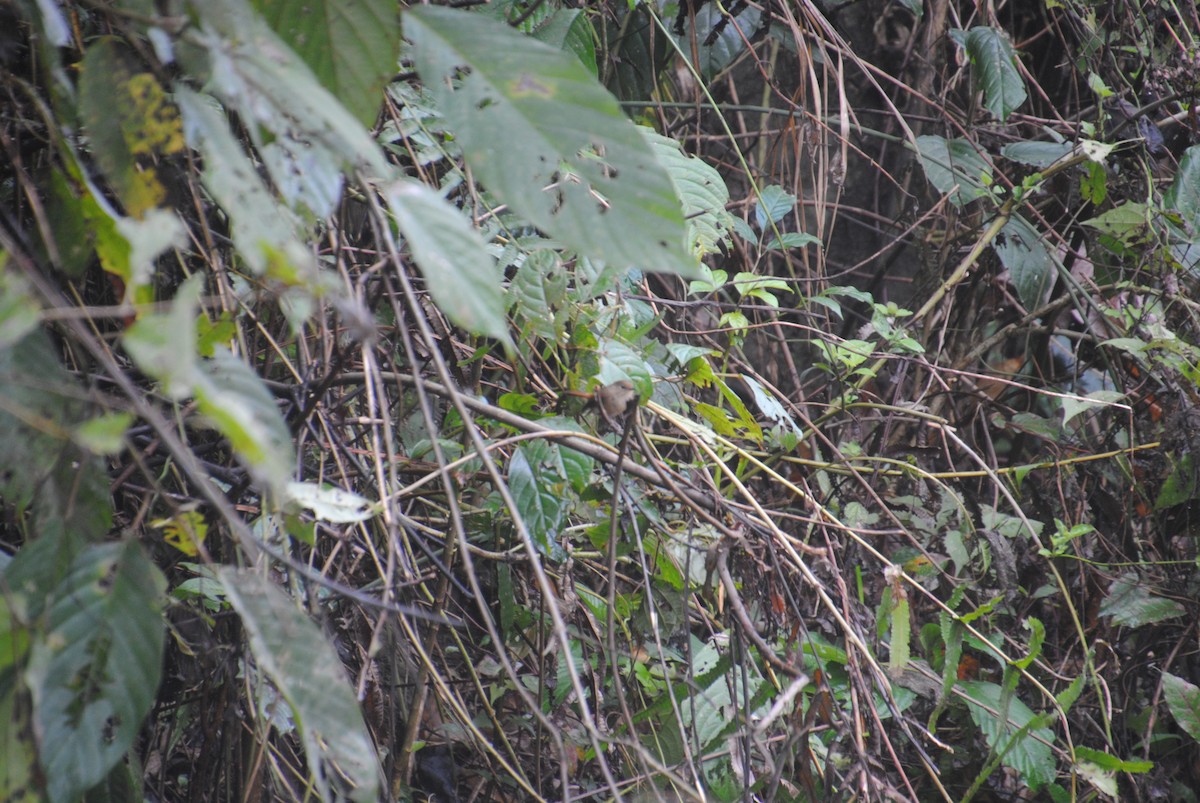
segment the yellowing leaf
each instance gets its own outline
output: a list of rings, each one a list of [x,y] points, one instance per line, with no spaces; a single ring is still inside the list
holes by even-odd
[[[164,540],[184,554],[193,557],[199,555],[199,547],[204,543],[207,533],[207,525],[202,514],[194,510],[186,510],[169,519],[158,519],[150,522],[150,526],[163,531]]]

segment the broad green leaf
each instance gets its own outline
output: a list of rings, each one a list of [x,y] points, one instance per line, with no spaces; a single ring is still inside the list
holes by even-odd
[[[613,267],[633,267],[696,276],[698,264],[687,248],[687,227],[668,173],[658,162],[647,140],[625,116],[617,102],[574,57],[514,31],[484,15],[435,6],[419,6],[404,15],[405,36],[413,43],[415,64],[451,126],[473,172],[494,193],[538,227],[582,255],[603,260]]]
[[[356,0],[349,2],[334,0],[253,0],[254,4],[274,31],[304,60],[325,89],[342,102],[350,112],[363,126],[374,126],[383,98],[383,88],[396,70],[400,39],[397,5],[393,0]]]
[[[559,479],[567,481],[576,492],[582,492],[590,482],[595,461],[590,456],[550,441],[535,441],[525,444],[522,448],[526,450],[527,459],[534,465],[546,470],[550,470]],[[543,426],[556,430],[567,430],[583,434],[585,430],[575,420],[561,416],[542,418],[540,422]]]
[[[761,195],[755,205],[755,219],[759,229],[765,232],[773,223],[777,223],[795,208],[796,196],[788,192],[778,185],[770,185],[762,188]]]
[[[40,756],[52,801],[71,801],[102,780],[132,745],[157,695],[165,633],[161,616],[166,585],[163,577],[134,541],[93,545],[75,560],[68,574],[51,594],[48,636],[33,645],[27,675],[33,695]]]
[[[556,320],[555,311],[566,295],[567,277],[557,252],[547,249],[539,249],[527,255],[518,268],[507,293],[516,314],[524,321],[523,332],[526,326],[537,334],[547,339],[556,340],[560,334],[561,322]]]
[[[368,520],[374,513],[370,501],[350,491],[327,485],[312,483],[291,482],[286,485],[287,500],[310,511],[319,520],[334,523],[351,523]]]
[[[993,243],[993,248],[1009,272],[1011,281],[1019,299],[1027,310],[1032,310],[1042,305],[1047,292],[1057,276],[1057,259],[1034,227],[1022,216],[1014,215],[1000,231]]]
[[[638,394],[642,400],[649,399],[653,394],[652,371],[642,356],[632,348],[619,340],[606,338],[601,341],[598,351],[600,359],[600,369],[596,378],[599,387],[624,379],[632,381]]]
[[[1154,502],[1154,509],[1163,510],[1186,502],[1196,497],[1199,485],[1195,459],[1191,454],[1185,453],[1173,462],[1170,473],[1162,484]]]
[[[1003,31],[990,27],[980,26],[971,29],[965,36],[965,48],[972,65],[972,74],[984,93],[984,104],[993,115],[1002,122],[1027,99],[1022,76],[1016,68],[1016,54]]]
[[[1019,141],[1008,144],[1000,151],[1005,158],[1015,162],[1040,168],[1045,168],[1071,154],[1075,147],[1074,143],[1067,142]]]
[[[405,239],[435,301],[451,320],[471,332],[492,337],[510,344],[505,314],[506,304],[502,283],[503,276],[479,235],[464,216],[423,183],[403,178],[391,184],[384,191],[392,214]]]
[[[1187,149],[1181,159],[1173,182],[1164,195],[1163,203],[1167,208],[1176,210],[1193,230],[1200,230],[1200,146],[1194,145]]]
[[[741,378],[744,383],[750,390],[758,409],[766,418],[775,423],[785,426],[797,435],[801,435],[802,431],[785,407],[775,396],[768,391],[754,378],[743,374]]]
[[[509,464],[508,473],[509,487],[517,507],[517,513],[524,522],[534,543],[542,554],[554,560],[565,558],[564,550],[557,540],[564,513],[565,500],[561,489],[554,486],[560,482],[560,478],[542,469],[535,461],[530,461],[526,448],[517,447]]]
[[[1144,239],[1150,227],[1151,217],[1146,203],[1126,202],[1114,207],[1096,217],[1083,221],[1084,225],[1090,226],[1105,234],[1110,235],[1128,246]]]
[[[270,191],[230,129],[228,120],[212,99],[180,86],[176,89],[176,100],[182,110],[188,142],[203,155],[205,166],[202,178],[205,186],[229,217],[234,242],[241,257],[256,275],[274,278],[286,284],[307,284],[316,289],[318,284],[316,259],[300,237],[301,223]]]
[[[1134,572],[1127,572],[1114,580],[1099,612],[1101,616],[1111,616],[1115,624],[1130,627],[1137,627],[1185,615],[1187,611],[1181,603],[1152,594],[1147,586],[1147,582]]]
[[[329,150],[346,170],[364,169],[370,178],[387,178],[391,173],[380,149],[366,129],[313,74],[307,64],[272,31],[245,0],[205,0],[192,6],[200,17],[201,29],[192,40],[200,46],[207,63],[191,64],[198,74],[207,66],[210,89],[238,111],[257,145],[266,144],[256,123],[278,138],[294,141],[287,149],[300,153],[308,146]],[[344,6],[360,4],[338,4],[339,11],[344,13]]]
[[[1082,412],[1090,410],[1096,407],[1111,407],[1121,403],[1125,398],[1126,394],[1113,390],[1098,390],[1087,394],[1086,398],[1070,397],[1061,398],[1063,413],[1063,424],[1065,425]]]
[[[724,209],[729,202],[729,192],[721,175],[712,167],[699,158],[686,154],[678,142],[642,126],[641,131],[649,140],[659,161],[669,173],[682,204],[690,234],[689,241],[695,254],[701,257],[719,250],[721,244],[729,241],[734,217]]]
[[[1164,698],[1175,720],[1195,741],[1200,742],[1200,687],[1180,677],[1164,672],[1162,678]]]
[[[958,685],[971,699],[966,702],[972,719],[979,726],[991,749],[1004,752],[1003,763],[1018,772],[1033,790],[1053,781],[1055,774],[1055,760],[1050,746],[1055,742],[1053,731],[1044,727],[1030,728],[1018,736],[1018,731],[1032,723],[1035,715],[1015,694],[1004,695],[1001,687],[991,682],[977,681],[963,681]]]
[[[60,356],[45,333],[39,329],[29,329],[15,317],[10,335],[26,330],[24,336],[0,346],[0,482],[0,498],[20,511],[32,509],[33,518],[27,534],[33,537],[65,537],[90,541],[98,540],[108,533],[112,518],[109,480],[103,461],[84,450],[72,438],[74,428],[90,417],[82,387],[61,367]],[[8,287],[0,287],[0,308],[29,297],[22,295],[17,282],[7,282]]]
[[[977,150],[977,146],[965,139],[947,140],[941,136],[924,135],[917,138],[918,155],[927,178],[940,193],[950,193],[950,201],[959,207],[990,194],[983,180],[991,181],[992,167],[986,156]]]
[[[334,800],[329,787],[330,777],[340,773],[350,785],[349,798],[364,803],[380,798],[380,771],[375,760],[376,751],[368,733],[353,690],[341,661],[318,627],[286,595],[267,580],[251,571],[225,568],[217,573],[229,600],[239,614],[258,668],[286,700],[301,734],[310,768],[323,800]],[[337,766],[337,773],[326,767],[325,761]]]
[[[295,458],[291,435],[274,399],[261,380],[247,364],[224,348],[217,348],[212,359],[201,363],[194,391],[199,410],[232,445],[239,458],[258,482],[276,493],[283,494],[294,470]]]
[[[559,49],[574,54],[592,75],[598,75],[595,51],[595,32],[587,14],[581,9],[558,8],[533,31],[533,37]]]
[[[766,246],[768,250],[784,250],[794,248],[806,247],[810,245],[821,245],[820,239],[814,235],[806,233],[792,232],[782,232],[778,238],[772,237]]]

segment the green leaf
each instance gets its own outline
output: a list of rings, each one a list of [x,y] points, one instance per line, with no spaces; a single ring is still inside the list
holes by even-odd
[[[1104,752],[1081,746],[1075,746],[1075,754],[1077,759],[1089,761],[1106,771],[1137,773],[1145,773],[1153,769],[1154,763],[1150,761],[1132,760],[1123,760]],[[1164,684],[1166,677],[1174,677],[1169,675],[1164,675]]]
[[[1100,609],[1100,616],[1111,616],[1115,624],[1131,627],[1137,627],[1185,615],[1186,610],[1181,603],[1151,594],[1145,581],[1134,572],[1127,572],[1114,580]]]
[[[667,169],[682,204],[690,234],[689,241],[695,254],[700,257],[718,251],[722,243],[729,242],[734,217],[724,209],[729,202],[728,189],[721,175],[703,160],[685,153],[679,143],[648,128],[642,127],[641,131],[650,142],[660,163]]]
[[[1145,203],[1127,202],[1116,206],[1096,217],[1083,221],[1084,225],[1090,226],[1105,234],[1110,235],[1128,246],[1142,240],[1150,226],[1149,209]]]
[[[288,702],[302,738],[311,770],[323,800],[332,800],[325,762],[331,762],[352,788],[350,798],[357,801],[376,801],[380,793],[380,772],[375,760],[376,752],[362,717],[355,695],[339,658],[318,627],[280,590],[252,571],[224,568],[218,574],[230,602],[240,615],[256,664]]]
[[[763,188],[760,196],[755,205],[755,219],[759,229],[764,232],[769,229],[771,224],[777,223],[794,209],[797,197],[777,185],[770,185]]]
[[[600,369],[596,378],[598,385],[607,385],[623,379],[632,381],[639,396],[643,400],[651,398],[653,391],[652,372],[645,360],[638,352],[623,342],[613,339],[605,338],[601,342],[597,351],[600,358]]]
[[[1183,503],[1195,498],[1200,487],[1195,466],[1195,458],[1190,454],[1185,453],[1179,457],[1177,461],[1173,461],[1171,472],[1163,483],[1154,502],[1154,510],[1163,510]]]
[[[687,227],[669,175],[657,160],[648,142],[625,116],[617,103],[574,57],[518,33],[483,15],[435,6],[419,6],[404,15],[405,35],[413,42],[416,67],[454,129],[468,164],[485,185],[539,228],[584,256],[606,260],[611,266],[674,272],[690,277],[697,276],[697,263],[687,247]],[[497,132],[504,132],[503,152],[497,151]]]
[[[33,644],[27,675],[33,694],[40,755],[52,801],[71,801],[101,781],[131,747],[156,697],[160,675],[165,632],[161,618],[166,582],[157,568],[146,558],[135,541],[93,545],[75,559],[68,574],[50,594],[49,631],[45,639]]]
[[[112,520],[109,480],[104,463],[72,441],[73,429],[91,416],[82,400],[85,392],[62,367],[58,353],[43,330],[33,329],[17,340],[0,345],[0,454],[4,455],[0,472],[0,498],[21,512],[32,505],[33,517],[28,533],[31,537],[60,536],[96,541],[108,533]],[[0,288],[0,306],[7,306],[22,297],[15,282]],[[13,325],[11,335],[26,328],[24,324]]]
[[[191,64],[197,74],[209,73],[208,87],[238,112],[259,147],[266,143],[257,125],[262,126],[279,141],[288,141],[287,151],[300,155],[324,148],[345,168],[365,170],[370,178],[388,178],[392,172],[364,125],[345,109],[337,97],[322,85],[307,66],[244,0],[206,0],[191,7],[200,15],[201,29],[191,41],[198,45],[207,63]],[[369,15],[355,16],[357,27]],[[337,13],[343,13],[346,6],[360,3],[337,5]]]
[[[1005,158],[1018,163],[1032,166],[1042,169],[1070,155],[1075,149],[1074,143],[1067,142],[1019,141],[1008,144],[1001,149],[1001,153]]]
[[[583,9],[557,8],[548,20],[539,25],[533,33],[534,38],[560,49],[574,54],[592,75],[598,75],[595,50],[595,32],[587,15]]]
[[[1057,259],[1032,225],[1020,215],[1014,215],[1003,227],[993,243],[993,248],[1010,274],[1010,278],[1019,299],[1027,310],[1033,310],[1042,304],[1046,293],[1057,275]]]
[[[286,487],[287,500],[308,510],[319,520],[332,523],[353,523],[367,520],[374,515],[373,507],[370,501],[352,492],[325,484],[289,482]]]
[[[188,142],[203,155],[205,167],[202,177],[205,186],[230,218],[233,239],[239,254],[257,276],[267,275],[289,284],[318,284],[316,259],[300,237],[301,223],[274,195],[260,177],[253,164],[231,132],[227,118],[212,99],[179,86],[175,94],[183,115]]]
[[[1001,123],[1027,99],[1022,76],[1017,69],[1015,52],[1003,31],[990,27],[980,26],[971,29],[966,35],[965,47],[972,66],[972,74],[984,93],[984,104]]]
[[[394,0],[356,0],[352,3],[333,0],[252,0],[269,25],[308,65],[323,87],[342,102],[350,113],[364,126],[373,127],[383,99],[383,88],[396,70],[400,41],[397,8]]]
[[[821,245],[820,239],[814,235],[806,233],[790,232],[782,232],[778,238],[773,237],[766,246],[768,250],[783,250],[806,247],[810,245]]]
[[[117,412],[102,415],[84,422],[76,427],[73,436],[74,440],[94,454],[103,455],[117,455],[124,449],[124,434],[133,421],[133,415],[125,412]]]
[[[524,522],[534,543],[542,554],[554,560],[562,560],[566,555],[557,539],[564,512],[564,502],[562,490],[554,487],[557,477],[541,468],[535,460],[531,462],[525,447],[517,447],[509,464],[508,475],[509,487],[517,507],[517,513]]]
[[[1033,790],[1053,781],[1055,774],[1055,763],[1051,746],[1054,742],[1054,734],[1050,729],[1043,727],[1032,728],[1018,736],[1018,731],[1033,724],[1035,714],[1014,694],[1004,694],[1000,686],[993,683],[980,681],[962,681],[958,686],[971,698],[966,702],[972,719],[983,733],[990,747],[997,752],[1003,751],[1003,763],[1018,772]]]
[[[903,595],[894,601],[890,617],[889,652],[888,671],[894,676],[904,671],[910,661],[910,640],[911,632],[910,609],[908,599]]]
[[[402,179],[384,189],[388,205],[438,306],[450,319],[470,332],[492,337],[511,345],[505,314],[506,304],[501,282],[503,277],[481,238],[464,216],[428,187],[414,180]]]
[[[1200,688],[1186,680],[1164,671],[1162,678],[1164,698],[1173,716],[1182,729],[1190,735],[1195,741],[1200,742]]]
[[[127,330],[122,342],[126,351],[141,371],[160,382],[169,397],[178,400],[189,395],[198,375],[197,361],[195,353],[197,333],[196,322],[200,295],[203,289],[203,275],[195,274],[181,285],[168,312],[145,314]]]
[[[203,362],[194,387],[194,392],[199,410],[231,444],[241,461],[260,484],[278,494],[284,494],[295,465],[294,448],[289,430],[272,396],[262,381],[247,364],[224,348],[217,348],[212,359]]]
[[[1174,180],[1163,196],[1164,207],[1176,210],[1193,230],[1200,230],[1200,146],[1194,145],[1186,150],[1181,159]]]
[[[981,198],[990,197],[990,193],[982,180],[985,176],[990,184],[992,173],[992,166],[984,154],[978,151],[976,145],[963,138],[948,140],[939,136],[925,135],[917,138],[918,155],[927,178],[940,193],[950,193],[950,201],[959,207]]]

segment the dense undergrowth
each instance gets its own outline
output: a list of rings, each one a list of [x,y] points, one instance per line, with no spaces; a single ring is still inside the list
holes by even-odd
[[[1196,440],[1200,435],[1200,161],[1194,9],[1174,4],[879,2],[511,2],[397,9],[393,2],[122,2],[1,5],[0,242],[0,798],[7,800],[892,800],[1195,800],[1200,786]]]

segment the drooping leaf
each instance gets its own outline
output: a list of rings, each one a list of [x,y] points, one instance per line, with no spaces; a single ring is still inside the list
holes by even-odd
[[[993,248],[1009,272],[1011,281],[1019,299],[1028,311],[1035,309],[1043,304],[1047,292],[1057,276],[1057,259],[1034,227],[1022,215],[1013,215],[993,242]]]
[[[334,764],[350,785],[349,797],[356,801],[376,801],[380,794],[380,772],[375,760],[376,753],[363,720],[355,695],[340,660],[317,626],[280,590],[252,571],[224,568],[218,574],[227,596],[241,618],[257,666],[287,701],[304,743],[310,769],[324,800],[334,800],[329,788],[330,778],[337,774],[324,763]]]
[[[50,595],[49,634],[33,645],[27,675],[33,695],[40,756],[52,801],[71,801],[102,780],[132,745],[157,695],[165,633],[161,617],[166,581],[133,540],[91,546],[74,561],[68,574]]]
[[[492,337],[511,344],[505,315],[506,305],[502,284],[502,275],[480,236],[465,217],[429,188],[418,181],[403,179],[390,184],[385,191],[390,211],[404,236],[437,304],[453,321],[471,332]]]
[[[982,731],[990,747],[998,751],[1005,751],[1002,763],[1018,772],[1033,790],[1053,781],[1055,773],[1055,763],[1051,746],[1055,741],[1053,731],[1044,727],[1030,728],[1017,737],[1018,731],[1031,723],[1035,715],[1015,694],[1004,695],[1002,688],[994,683],[982,681],[962,681],[959,685],[971,699],[966,702],[971,718]],[[1015,744],[1010,744],[1015,737]]]
[[[978,25],[966,33],[964,45],[972,66],[972,75],[984,92],[984,105],[1000,122],[1004,122],[1010,114],[1026,100],[1027,96],[1022,77],[1016,66],[1016,55],[1005,34],[996,28]]]
[[[181,287],[169,311],[145,316],[127,331],[123,345],[143,372],[161,382],[169,395],[176,399],[194,396],[200,412],[232,445],[239,458],[256,480],[277,494],[282,494],[292,474],[295,461],[290,433],[273,398],[262,381],[247,364],[223,347],[214,347],[212,359],[201,361],[196,354],[198,301],[204,278],[196,274]]]
[[[983,179],[991,180],[992,166],[985,156],[979,152],[976,145],[965,139],[947,140],[941,136],[924,135],[917,138],[918,155],[927,178],[940,193],[950,193],[950,201],[959,207],[986,196],[990,194]]]
[[[696,275],[696,260],[688,253],[686,224],[669,176],[656,159],[650,145],[611,97],[574,57],[514,31],[483,15],[435,6],[420,6],[404,14],[405,35],[413,42],[416,67],[454,130],[467,162],[484,184],[532,223],[584,256],[602,259],[614,267],[631,267]],[[503,142],[497,140],[496,132],[504,132]]]
[[[314,75],[306,63],[273,32],[246,0],[207,0],[192,7],[200,14],[201,31],[194,37],[204,58],[191,61],[196,74],[209,74],[209,88],[240,113],[257,145],[265,144],[254,121],[278,138],[295,140],[297,150],[306,142],[330,152],[345,169],[363,169],[370,178],[383,179],[391,174],[380,149],[364,127]]]
[[[1176,722],[1196,741],[1200,743],[1200,687],[1180,677],[1164,672],[1162,677],[1164,698]]]
[[[325,89],[340,100],[357,120],[366,127],[373,126],[383,99],[383,87],[395,72],[400,41],[397,5],[391,0],[356,0],[352,3],[333,0],[252,0],[268,25],[304,60]]]
[[[315,258],[300,237],[300,223],[266,186],[229,128],[229,122],[212,99],[180,86],[176,92],[176,99],[182,111],[188,142],[204,156],[203,182],[208,190],[229,216],[233,239],[239,254],[255,274],[269,276],[289,284],[304,283],[317,287],[317,268]]]

